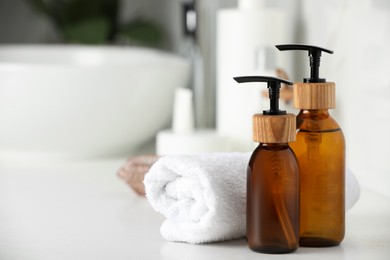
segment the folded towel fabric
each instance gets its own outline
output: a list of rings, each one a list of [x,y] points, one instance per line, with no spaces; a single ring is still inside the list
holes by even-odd
[[[195,244],[228,240],[244,237],[246,232],[246,174],[250,153],[213,153],[211,154],[183,155],[173,155],[162,157],[154,164],[146,175],[144,181],[146,192],[146,196],[153,208],[164,215],[166,219],[161,227],[161,234],[166,240],[191,243]],[[348,169],[346,175],[346,209],[351,208],[356,202],[360,193],[360,189],[356,179]]]

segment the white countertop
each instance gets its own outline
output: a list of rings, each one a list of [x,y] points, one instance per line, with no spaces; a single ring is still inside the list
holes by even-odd
[[[248,250],[245,239],[213,244],[195,245],[169,242],[162,239],[159,229],[164,218],[153,210],[148,204],[145,198],[136,195],[115,175],[124,160],[110,160],[106,161],[39,163],[16,161],[0,161],[0,260],[53,260],[60,260],[139,259],[193,260],[220,259],[333,259],[390,259],[390,200],[373,192],[363,189],[361,197],[355,207],[347,213],[347,230],[345,239],[341,246],[329,248],[300,248],[294,253],[286,255],[270,255],[256,253]]]

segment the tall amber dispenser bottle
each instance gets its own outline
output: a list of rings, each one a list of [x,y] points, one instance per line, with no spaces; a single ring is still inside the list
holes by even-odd
[[[251,76],[253,77],[236,77],[235,80],[240,83],[245,82],[268,82],[270,102],[270,110],[265,111],[261,114],[254,114],[253,119],[253,140],[260,143],[251,156],[247,172],[247,237],[249,248],[257,252],[278,254],[292,252],[297,249],[299,236],[299,179],[298,164],[295,156],[288,143],[295,140],[296,124],[295,116],[279,109],[280,82],[292,85],[289,81],[271,77]]]
[[[278,50],[304,50],[309,52],[311,71],[311,78],[305,78],[303,83],[295,83],[293,88],[294,98],[294,106],[300,109],[297,119],[297,140],[290,144],[298,159],[300,170],[300,238],[299,242],[300,246],[318,247],[335,246],[340,244],[344,237],[345,230],[345,141],[341,128],[329,114],[328,109],[335,108],[335,83],[328,82],[324,79],[319,78],[319,71],[321,52],[334,53],[329,50],[315,46],[301,45],[277,45]]]

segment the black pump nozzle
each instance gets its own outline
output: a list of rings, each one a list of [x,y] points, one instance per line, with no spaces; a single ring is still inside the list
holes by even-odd
[[[304,82],[307,83],[317,83],[326,82],[326,80],[324,79],[319,78],[319,73],[320,61],[322,52],[327,52],[325,53],[333,54],[333,51],[323,48],[315,46],[298,44],[286,44],[284,45],[276,45],[275,47],[279,49],[280,51],[291,50],[304,50],[308,51],[308,55],[310,60],[310,65],[311,69],[310,78],[304,78]]]
[[[269,91],[270,106],[270,110],[263,111],[264,116],[265,115],[285,115],[287,111],[280,110],[279,107],[279,100],[281,84],[282,83],[289,85],[293,85],[293,82],[278,78],[274,77],[262,76],[244,76],[242,77],[234,77],[234,80],[239,83],[252,82],[267,82],[267,87]]]

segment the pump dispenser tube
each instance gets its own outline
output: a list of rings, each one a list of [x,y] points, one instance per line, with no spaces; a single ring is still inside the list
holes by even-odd
[[[334,52],[320,47],[306,45],[288,44],[275,46],[280,50],[301,50],[308,51],[311,69],[311,74],[309,78],[305,78],[303,82],[295,83],[293,88],[294,96],[294,106],[300,109],[297,119],[297,138],[295,142],[291,142],[290,145],[297,157],[300,169],[300,246],[322,247],[339,245],[344,238],[345,228],[345,199],[345,141],[341,128],[328,112],[328,109],[335,108],[335,84],[319,77],[320,58],[322,51],[331,54]]]
[[[295,251],[298,247],[299,223],[299,179],[298,164],[295,156],[288,143],[295,140],[295,116],[279,109],[279,103],[280,83],[292,85],[292,82],[272,77],[253,76],[249,77],[238,77],[234,78],[238,83],[249,82],[267,82],[271,108],[253,116],[253,140],[260,143],[253,153],[248,166],[247,177],[247,236],[249,248],[255,251],[263,253],[287,253]]]

